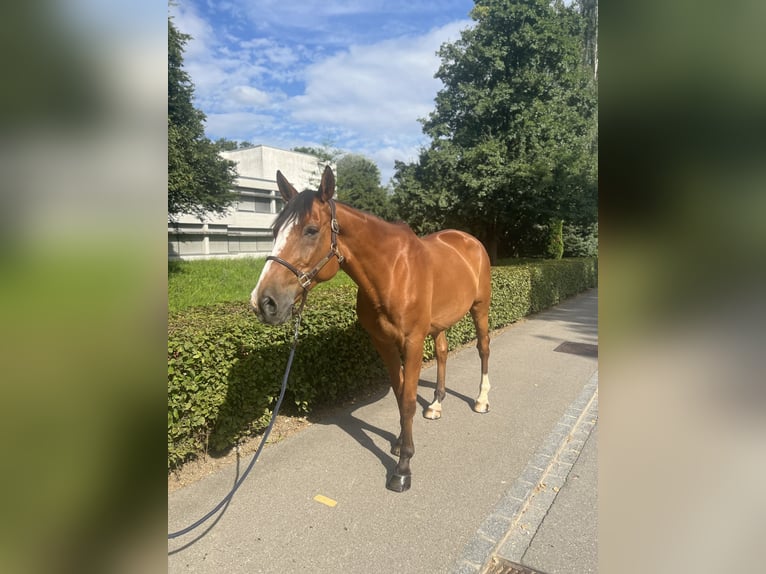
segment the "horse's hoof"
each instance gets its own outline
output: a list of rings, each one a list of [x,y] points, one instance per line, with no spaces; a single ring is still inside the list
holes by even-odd
[[[390,453],[395,456],[400,456],[400,451],[401,445],[398,443],[394,443],[391,448]]]
[[[439,410],[431,409],[430,407],[425,410],[424,414],[424,418],[431,420],[437,420],[441,418],[441,411]]]
[[[484,414],[489,412],[489,403],[480,403],[476,402],[474,405],[473,410],[478,413]]]
[[[390,490],[401,493],[407,490],[411,487],[411,475],[403,475],[393,474],[389,480],[386,487]]]

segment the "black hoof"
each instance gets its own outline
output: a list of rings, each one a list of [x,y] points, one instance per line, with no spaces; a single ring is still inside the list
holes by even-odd
[[[411,475],[400,475],[394,474],[389,480],[387,484],[387,489],[397,492],[403,492],[407,490],[411,487]]]

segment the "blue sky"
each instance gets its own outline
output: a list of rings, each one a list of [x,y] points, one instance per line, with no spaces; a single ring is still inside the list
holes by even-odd
[[[414,161],[421,146],[429,144],[417,120],[432,111],[435,96],[442,84],[433,77],[440,63],[436,52],[442,43],[459,39],[460,31],[471,25],[472,0],[181,0],[169,10],[179,31],[193,36],[184,53],[185,68],[195,85],[195,105],[207,115],[206,132],[211,139],[222,137],[289,149],[296,146],[318,146],[326,143],[348,152],[362,154],[375,162],[381,170],[381,183],[385,185],[393,174],[394,160]]]

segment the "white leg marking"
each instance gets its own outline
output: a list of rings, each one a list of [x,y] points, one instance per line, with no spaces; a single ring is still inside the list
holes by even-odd
[[[474,409],[480,412],[485,412],[488,408],[488,394],[491,387],[489,380],[488,374],[483,374],[481,381],[479,395],[476,400]]]
[[[441,417],[442,407],[440,401],[435,399],[427,408],[424,414],[425,418],[433,420],[437,419]]]

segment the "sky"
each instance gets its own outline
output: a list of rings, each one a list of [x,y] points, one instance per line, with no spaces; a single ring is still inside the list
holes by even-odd
[[[394,173],[394,161],[416,161],[420,149],[429,143],[418,120],[431,113],[441,82],[433,77],[441,62],[436,52],[444,42],[454,42],[472,22],[469,16],[473,0],[179,0],[169,11],[180,32],[193,36],[184,49],[184,67],[195,86],[195,106],[206,114],[206,135],[211,139],[225,138],[288,149],[298,146],[328,146],[364,156],[375,162],[381,172],[381,184],[386,185]]]

